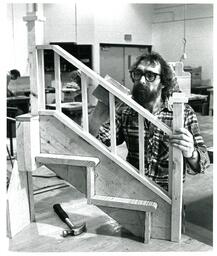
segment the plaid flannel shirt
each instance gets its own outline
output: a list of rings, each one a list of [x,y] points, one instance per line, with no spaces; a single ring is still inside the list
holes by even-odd
[[[145,155],[144,159],[145,175],[149,177],[165,189],[168,190],[168,177],[169,139],[165,133],[146,119],[144,119],[144,135]],[[127,161],[139,170],[139,139],[138,114],[128,106],[124,105],[116,113],[116,133],[117,145],[122,144],[125,140],[128,151]],[[203,140],[202,136],[200,135],[200,131],[196,115],[192,108],[187,104],[185,104],[184,115],[184,127],[192,133],[194,140],[194,145],[199,153],[199,158],[200,170],[194,170],[194,172],[204,172],[209,165],[209,159],[206,147]],[[168,126],[172,127],[173,114],[172,107],[167,100],[161,107],[159,111],[155,114],[158,118],[160,120]],[[98,133],[97,138],[107,146],[110,146],[110,124],[109,121],[101,126]],[[186,169],[192,169],[184,158],[184,180],[185,178]]]

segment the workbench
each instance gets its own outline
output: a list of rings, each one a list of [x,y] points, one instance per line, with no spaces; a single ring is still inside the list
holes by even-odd
[[[23,113],[21,114],[28,113],[29,111],[29,109],[30,97],[24,95],[21,95],[17,96],[7,97],[7,106],[10,107],[16,107],[21,110],[22,110]]]
[[[207,102],[203,101],[202,102],[198,100],[198,102],[195,101],[191,104],[194,104],[193,107],[196,107],[196,111],[197,109],[201,109],[202,114],[204,109],[206,114],[212,115],[213,109],[213,86],[209,85],[199,85],[197,86],[193,86],[191,89],[191,93],[194,95],[206,96],[206,101]],[[206,105],[206,110],[205,107],[205,103]]]
[[[203,115],[208,115],[208,95],[194,94],[193,95],[192,92],[188,98],[188,104],[193,108],[195,112],[199,112]]]

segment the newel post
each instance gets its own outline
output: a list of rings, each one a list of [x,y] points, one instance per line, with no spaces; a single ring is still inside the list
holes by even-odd
[[[39,97],[41,94],[39,93],[41,88],[41,84],[39,84],[39,80],[38,59],[38,55],[36,49],[36,45],[43,44],[44,39],[43,38],[43,23],[46,19],[41,15],[39,13],[39,4],[30,4],[28,5],[27,6],[27,15],[22,19],[26,22],[27,28],[28,52],[29,76],[30,74],[30,97],[31,109],[31,113],[33,116],[38,115],[38,113],[40,101]]]
[[[35,46],[43,43],[43,25],[44,17],[40,18],[38,14],[38,4],[29,4],[27,10],[27,15],[22,19],[27,22],[28,50],[28,58],[30,81],[30,93],[31,113],[20,116],[16,118],[17,157],[17,165],[13,170],[8,190],[7,209],[7,227],[8,236],[12,237],[23,229],[26,225],[35,220],[32,180],[32,171],[37,168],[35,160],[35,156],[40,153],[39,114],[38,112],[42,104],[41,96],[44,92],[43,85],[38,81],[41,77],[38,72],[38,56],[39,56],[39,62],[43,64],[41,53],[38,55]],[[42,65],[40,65],[39,69],[42,70]]]
[[[171,241],[180,242],[181,238],[182,218],[182,205],[183,183],[183,157],[182,152],[178,149],[174,147],[172,149],[172,171],[170,175],[171,179],[171,189],[170,187],[171,193],[172,204],[171,221]],[[183,93],[174,93],[172,98],[173,106],[173,133],[176,129],[184,127],[184,105],[188,100]]]
[[[23,122],[25,129],[23,136],[25,136],[24,140],[29,143],[24,143],[23,153],[25,151],[25,158],[29,159],[25,161],[28,162],[23,171],[31,172],[36,168],[35,159],[35,155],[40,154],[40,145],[39,122],[39,111],[41,107],[42,109],[43,96],[41,96],[45,94],[44,84],[42,81],[42,68],[41,64],[43,64],[42,57],[42,51],[38,54],[36,49],[36,45],[43,44],[44,39],[43,28],[44,23],[45,19],[41,14],[43,13],[43,5],[34,3],[32,4],[27,4],[27,15],[22,19],[26,22],[27,28],[28,50],[28,58],[30,81],[30,96],[31,112],[31,116],[28,121]],[[21,163],[18,162],[19,167]]]

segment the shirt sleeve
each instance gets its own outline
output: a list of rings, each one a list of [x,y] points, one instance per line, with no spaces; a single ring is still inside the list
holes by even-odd
[[[97,139],[101,141],[104,144],[109,147],[111,144],[111,137],[110,126],[110,122],[109,120],[105,122],[100,128],[97,135]],[[122,114],[121,111],[117,111],[116,114],[116,142],[118,146],[124,142],[124,138],[122,130],[121,118]]]
[[[192,170],[195,172],[200,173],[202,173],[209,167],[210,163],[206,145],[205,144],[203,138],[200,133],[200,130],[197,117],[194,111],[190,106],[186,104],[185,113],[185,128],[186,128],[192,133],[194,141],[194,146],[197,150],[199,154],[199,166],[200,166],[199,170],[193,170],[191,167],[187,162],[186,165],[187,163],[187,168]]]

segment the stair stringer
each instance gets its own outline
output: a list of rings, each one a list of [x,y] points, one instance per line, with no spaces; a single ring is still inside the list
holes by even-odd
[[[171,236],[171,204],[169,203],[151,190],[130,174],[119,165],[104,154],[97,148],[92,145],[82,138],[70,128],[59,120],[54,116],[44,115],[40,115],[40,131],[41,153],[64,154],[67,155],[95,157],[99,158],[100,162],[96,168],[95,173],[95,194],[98,195],[110,196],[143,200],[150,200],[156,202],[158,205],[158,210],[152,214],[152,230],[151,237],[154,238],[170,240]],[[144,213],[136,211],[121,209],[106,207],[99,207],[117,221],[125,228],[135,235],[140,236],[144,236]],[[70,179],[73,179],[72,174]]]

